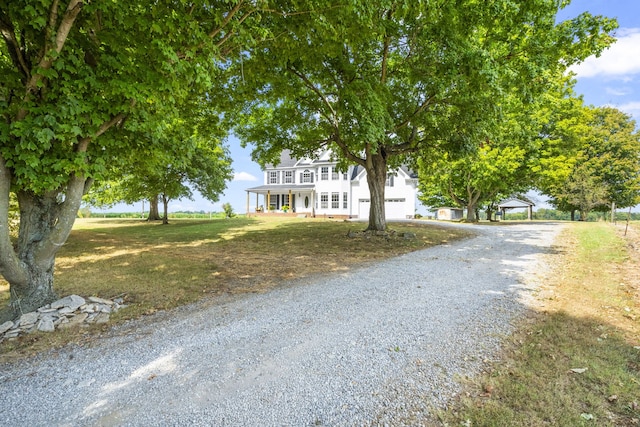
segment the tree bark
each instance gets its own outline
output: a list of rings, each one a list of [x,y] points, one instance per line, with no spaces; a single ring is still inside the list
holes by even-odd
[[[387,168],[387,162],[384,154],[373,154],[367,157],[366,165],[367,179],[370,195],[370,201],[369,222],[367,231],[386,231],[385,201],[385,187]]]
[[[151,197],[149,200],[150,204],[149,210],[149,214],[147,220],[148,221],[156,221],[161,219],[160,214],[159,216],[158,200],[159,196],[157,194],[155,197]]]
[[[163,203],[163,207],[164,215],[162,219],[162,223],[165,225],[169,223],[168,220],[168,204],[170,199],[164,194],[162,196]]]
[[[35,310],[57,299],[54,289],[54,274],[55,256],[66,240],[73,226],[85,189],[85,179],[71,176],[65,192],[51,191],[40,195],[23,191],[17,193],[20,210],[20,227],[16,247],[6,245],[7,240],[2,232],[2,253],[0,253],[0,271],[10,285],[10,309],[0,314],[2,321],[17,318],[21,315]],[[4,210],[4,201],[8,199],[8,194],[0,184],[2,191],[0,195],[0,211]]]
[[[479,191],[475,191],[468,187],[467,192],[467,215],[466,222],[477,222],[478,220],[477,213],[477,208],[479,198],[480,200],[481,192]]]
[[[467,207],[467,214],[466,221],[469,222],[475,222],[477,221],[476,214],[476,208],[475,204],[471,203],[468,203],[466,209]]]

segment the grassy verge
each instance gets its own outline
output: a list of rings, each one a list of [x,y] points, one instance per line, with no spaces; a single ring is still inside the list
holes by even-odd
[[[74,294],[107,298],[124,297],[128,308],[115,314],[109,325],[194,302],[208,296],[225,293],[265,292],[295,278],[346,270],[365,263],[398,255],[469,235],[462,231],[443,228],[427,223],[390,223],[389,229],[398,233],[415,232],[416,239],[375,237],[365,238],[347,238],[347,232],[365,229],[364,223],[294,218],[238,218],[234,219],[194,220],[174,220],[167,226],[131,219],[79,219],[69,239],[57,257],[55,279],[57,293],[61,296]],[[16,340],[3,342],[0,347],[5,359],[71,342],[89,340],[111,326],[93,326],[88,329],[58,331],[53,334],[35,333]],[[9,297],[8,286],[0,281],[0,305],[5,305]]]
[[[559,241],[559,250],[565,254],[555,260],[554,270],[540,296],[541,308],[523,323],[507,347],[501,363],[493,367],[486,375],[472,380],[464,394],[453,408],[439,415],[438,425],[493,426],[640,426],[640,303],[638,283],[629,279],[637,278],[638,255],[630,250],[640,242],[626,242],[612,226],[603,223],[571,224]]]

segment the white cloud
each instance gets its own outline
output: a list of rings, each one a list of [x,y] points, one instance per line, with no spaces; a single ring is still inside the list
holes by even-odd
[[[639,101],[635,101],[619,105],[616,108],[626,113],[631,115],[635,118],[640,119],[640,103]]]
[[[235,173],[234,176],[233,181],[258,181],[258,178],[251,174],[246,172],[238,172],[240,173]]]
[[[615,88],[611,87],[607,87],[606,89],[606,93],[610,95],[617,96],[623,96],[628,95],[633,93],[632,89],[628,87]]]
[[[582,63],[571,67],[571,71],[575,72],[577,76],[582,78],[599,76],[620,77],[624,78],[629,75],[640,73],[640,28],[623,29],[618,32],[617,41],[598,58],[594,56],[588,58]]]

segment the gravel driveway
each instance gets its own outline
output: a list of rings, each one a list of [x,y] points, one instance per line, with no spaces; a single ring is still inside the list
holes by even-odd
[[[177,426],[340,426],[420,424],[420,417],[435,406],[442,405],[459,389],[455,379],[477,373],[485,361],[494,358],[502,335],[511,331],[511,321],[526,309],[525,301],[535,287],[536,274],[545,269],[538,257],[547,251],[562,226],[548,222],[503,226],[473,226],[477,237],[404,255],[371,266],[300,281],[268,293],[225,297],[216,304],[202,304],[157,316],[154,323],[145,322],[87,348],[71,347],[46,358],[0,367],[0,426],[84,426],[88,425]]]

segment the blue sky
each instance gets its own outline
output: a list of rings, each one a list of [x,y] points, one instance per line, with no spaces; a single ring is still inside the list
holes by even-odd
[[[573,0],[569,6],[560,12],[559,18],[563,20],[576,16],[584,11],[588,11],[595,15],[602,15],[616,18],[620,26],[616,33],[617,42],[598,58],[592,57],[572,69],[576,73],[578,82],[576,88],[577,93],[582,95],[587,104],[598,106],[612,106],[628,113],[640,124],[640,0]],[[169,212],[188,210],[221,211],[221,203],[230,202],[237,213],[244,213],[246,209],[246,194],[245,189],[262,184],[263,176],[260,167],[251,160],[251,148],[243,149],[236,137],[231,137],[227,142],[233,159],[234,179],[228,183],[226,192],[221,195],[219,202],[212,203],[197,195],[194,201],[185,199],[172,201],[169,206]],[[142,202],[135,205],[117,205],[109,211],[120,212],[142,211]],[[545,196],[534,196],[537,206],[544,206]]]

